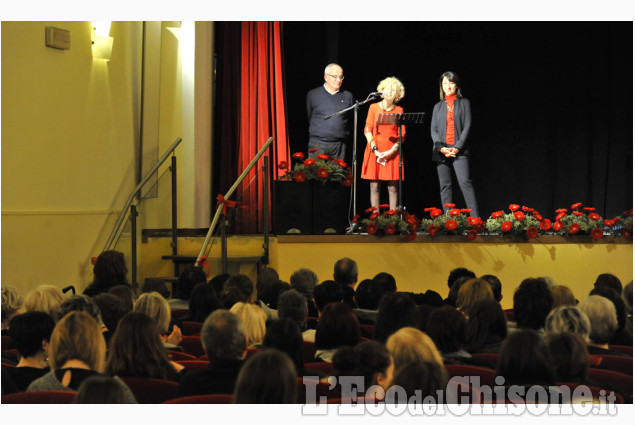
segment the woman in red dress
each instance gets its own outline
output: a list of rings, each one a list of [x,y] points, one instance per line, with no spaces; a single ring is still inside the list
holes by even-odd
[[[399,157],[398,153],[399,141],[398,125],[376,125],[381,113],[403,113],[403,109],[395,104],[405,96],[405,89],[402,83],[394,77],[388,77],[379,83],[377,91],[382,92],[383,101],[370,105],[364,131],[367,141],[362,168],[361,178],[370,180],[370,194],[371,206],[378,207],[380,199],[380,181],[387,181],[390,209],[397,210],[398,192],[397,186],[399,177]],[[402,126],[402,142],[405,135],[405,126]]]

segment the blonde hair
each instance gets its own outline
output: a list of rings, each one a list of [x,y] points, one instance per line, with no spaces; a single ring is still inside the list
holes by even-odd
[[[237,302],[229,311],[237,316],[238,316],[243,323],[245,328],[245,334],[247,338],[249,347],[251,348],[258,345],[262,345],[266,331],[266,314],[260,307],[253,304],[246,304],[242,302]]]
[[[1,318],[4,329],[5,322],[8,322],[15,313],[19,310],[23,303],[23,299],[16,288],[12,286],[8,285],[3,285],[1,289]]]
[[[404,327],[391,335],[386,342],[386,346],[393,357],[395,368],[395,374],[401,368],[413,361],[429,361],[437,364],[443,368],[443,359],[431,338],[426,334],[418,329],[411,327]]]
[[[28,294],[25,300],[24,305],[26,311],[40,311],[48,314],[57,321],[57,311],[64,299],[62,291],[58,288],[52,285],[42,285]]]
[[[475,279],[470,279],[464,283],[458,291],[456,305],[461,311],[465,312],[477,301],[484,299],[494,299],[493,292],[489,283],[482,279],[473,278]]]
[[[405,88],[403,84],[395,77],[387,77],[378,84],[377,89],[378,92],[382,92],[386,88],[396,84],[397,86],[397,94],[394,99],[395,104],[399,102],[405,95]]]
[[[149,316],[153,320],[157,327],[159,333],[170,331],[169,326],[171,319],[171,312],[170,307],[166,299],[157,292],[149,292],[141,295],[138,299],[134,307],[133,311],[143,313]]]
[[[95,319],[87,313],[79,311],[73,311],[64,316],[56,326],[52,333],[48,352],[50,365],[52,370],[56,370],[60,368],[69,360],[79,360],[85,363],[93,370],[99,372],[103,372],[105,366],[106,346],[104,338]]]

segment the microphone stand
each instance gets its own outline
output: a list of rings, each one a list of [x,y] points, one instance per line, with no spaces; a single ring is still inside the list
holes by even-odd
[[[356,214],[356,206],[357,184],[357,120],[359,107],[375,99],[375,95],[381,95],[381,93],[374,94],[370,94],[364,101],[357,101],[351,106],[328,116],[324,117],[325,120],[344,113],[354,108],[354,129],[353,140],[352,163],[351,169],[353,176],[352,194],[353,214],[353,218]],[[359,225],[359,223],[353,223],[351,218],[349,215],[349,229],[346,234],[352,234]]]

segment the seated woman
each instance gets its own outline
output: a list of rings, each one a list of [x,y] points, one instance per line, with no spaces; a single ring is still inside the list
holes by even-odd
[[[420,312],[414,300],[409,294],[401,292],[397,292],[386,296],[381,300],[375,322],[375,340],[385,343],[389,336],[403,327],[413,327],[421,330],[423,324]]]
[[[198,322],[203,323],[205,320],[212,312],[218,308],[218,297],[216,291],[212,285],[206,282],[202,282],[195,285],[192,291],[189,303],[189,315],[182,319],[185,321]]]
[[[503,342],[507,336],[507,324],[506,317],[499,303],[493,299],[485,299],[477,301],[473,304],[468,311],[468,322],[465,345],[464,349],[470,353],[500,353]]]
[[[439,390],[442,394],[447,390],[448,378],[447,372],[442,366],[435,362],[416,360],[403,366],[395,375],[393,381],[393,385],[401,387],[410,401],[414,396],[417,403],[424,403],[441,404],[447,401],[439,398]],[[389,403],[393,400],[387,399]]]
[[[466,281],[459,289],[457,296],[456,307],[462,312],[467,315],[470,308],[477,301],[484,299],[494,299],[493,292],[489,283],[482,279],[478,279],[474,278]]]
[[[133,311],[143,313],[150,317],[155,324],[159,333],[161,339],[164,345],[168,349],[174,349],[179,350],[178,345],[182,339],[181,331],[178,326],[173,325],[171,331],[169,328],[171,317],[171,311],[168,302],[157,292],[143,293],[137,301]]]
[[[387,339],[386,346],[394,359],[395,369],[395,375],[401,368],[414,361],[427,361],[435,363],[443,368],[443,358],[430,337],[418,329],[410,327],[404,327],[393,334]]]
[[[330,303],[325,307],[320,316],[316,330],[315,345],[316,352],[315,357],[315,361],[331,362],[334,354],[340,348],[344,346],[354,346],[358,344],[361,338],[359,324],[357,316],[349,305],[344,303]]]
[[[238,404],[288,404],[297,403],[297,375],[294,365],[288,355],[276,349],[268,348],[247,360],[239,372],[234,392],[234,402]]]
[[[248,348],[258,348],[261,346],[265,336],[266,328],[266,314],[259,306],[252,304],[247,304],[243,302],[237,302],[231,307],[230,312],[234,314],[240,318],[244,325],[247,338]]]
[[[167,353],[160,338],[155,324],[147,315],[139,312],[130,312],[121,319],[111,340],[106,365],[106,374],[111,376],[134,377],[144,377],[176,381],[180,381],[180,372],[185,371],[183,366],[170,361]]]
[[[46,313],[51,316],[54,320],[57,320],[57,311],[64,299],[64,296],[61,290],[55,286],[51,285],[41,285],[29,293],[25,299],[24,306],[26,311],[37,311]]]
[[[47,361],[49,344],[53,330],[55,327],[55,322],[51,316],[43,312],[37,311],[31,311],[29,312],[15,316],[10,322],[9,335],[16,346],[20,355],[20,360],[15,368],[7,368],[7,372],[15,384],[18,390],[25,391],[31,382],[49,372]]]
[[[73,403],[78,404],[125,404],[131,402],[126,398],[126,394],[115,378],[100,375],[96,375],[85,379],[79,387],[78,391]]]
[[[106,345],[96,320],[87,313],[77,311],[73,311],[64,316],[54,329],[49,346],[49,363],[52,371],[37,379],[28,386],[27,391],[48,390],[77,391],[82,382],[89,377],[101,374],[104,369]],[[126,402],[136,403],[136,399],[128,387],[119,378],[115,378],[126,395]]]
[[[391,355],[384,345],[375,341],[368,341],[359,344],[354,347],[346,346],[339,349],[333,357],[333,363],[335,370],[335,375],[339,377],[363,377],[363,385],[356,389],[364,395],[371,395],[371,392],[377,395],[377,398],[383,399],[386,392],[392,383],[394,370],[394,363]],[[342,379],[339,379],[339,383],[342,387],[342,398],[353,397],[352,391],[352,387],[348,387]],[[372,386],[379,386],[383,391],[376,390],[370,391]]]

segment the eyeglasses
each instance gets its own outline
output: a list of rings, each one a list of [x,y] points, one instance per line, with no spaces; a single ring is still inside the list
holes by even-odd
[[[337,80],[338,79],[343,81],[345,77],[343,75],[339,76],[338,75],[326,74],[327,75]]]

